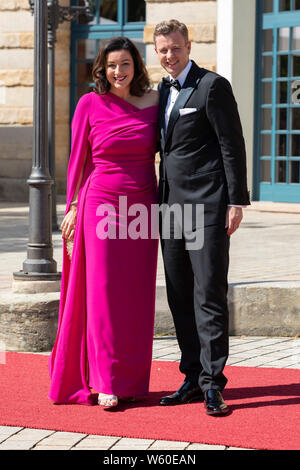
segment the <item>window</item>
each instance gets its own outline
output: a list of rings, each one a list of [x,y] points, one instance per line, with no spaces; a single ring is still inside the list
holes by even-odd
[[[258,43],[260,49],[257,61],[257,71],[258,83],[257,92],[259,107],[259,113],[257,113],[256,160],[257,183],[255,192],[257,199],[279,201],[300,202],[300,104],[294,99],[295,91],[300,85],[300,15],[298,11],[300,7],[300,1],[294,0],[266,0],[261,3],[261,24]]]
[[[300,0],[279,0],[279,10],[280,12],[294,10],[299,10],[300,8]]]
[[[139,50],[145,60],[145,47],[143,41],[143,33],[145,24],[146,0],[93,0],[93,18],[89,20],[85,15],[79,15],[78,19],[72,23],[71,34],[71,116],[72,116],[77,102],[80,97],[91,89],[94,85],[92,79],[92,65],[99,49],[102,45],[104,41],[114,36],[127,36],[133,41]],[[81,0],[73,0],[71,4],[78,5],[82,5],[85,3]]]

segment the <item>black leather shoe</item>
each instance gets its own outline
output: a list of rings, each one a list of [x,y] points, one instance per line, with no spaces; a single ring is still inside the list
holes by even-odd
[[[188,381],[185,381],[181,387],[173,394],[168,396],[162,397],[160,401],[160,405],[175,405],[188,403],[199,400],[204,400],[204,396],[198,384],[195,384]]]
[[[205,403],[206,413],[209,415],[223,415],[227,413],[228,413],[229,409],[224,400],[220,391],[212,389],[211,389],[206,392],[205,393]]]

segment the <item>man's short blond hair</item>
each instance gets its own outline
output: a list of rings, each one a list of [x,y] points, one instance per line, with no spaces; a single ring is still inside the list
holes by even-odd
[[[155,44],[156,42],[156,37],[160,35],[167,35],[173,32],[179,31],[185,39],[186,44],[189,40],[188,35],[188,31],[187,26],[183,23],[182,23],[175,19],[170,19],[172,20],[163,21],[156,25],[153,36],[154,42]]]

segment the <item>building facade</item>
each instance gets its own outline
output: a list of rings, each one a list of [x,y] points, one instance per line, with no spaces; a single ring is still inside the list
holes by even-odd
[[[132,39],[142,53],[152,80],[156,86],[165,73],[158,64],[153,42],[153,31],[156,24],[164,19],[176,18],[187,24],[192,44],[191,56],[198,65],[220,73],[231,82],[240,112],[247,149],[248,181],[252,200],[300,203],[300,0],[93,0],[94,18],[89,22],[82,14],[75,22],[60,24],[57,34],[55,87],[56,91],[56,179],[57,193],[63,195],[66,189],[66,175],[70,146],[70,123],[78,98],[93,87],[91,74],[92,64],[99,47],[109,37],[123,35]],[[28,0],[7,0],[0,3],[0,200],[26,201],[28,197],[27,179],[30,173],[32,156],[33,56],[33,18],[30,11]],[[83,4],[82,0],[60,0],[60,5]]]

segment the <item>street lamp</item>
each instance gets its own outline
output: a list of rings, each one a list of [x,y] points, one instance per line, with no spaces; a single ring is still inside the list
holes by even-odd
[[[23,270],[12,274],[15,280],[58,280],[61,274],[57,272],[57,264],[53,257],[53,249],[51,233],[51,186],[53,182],[49,172],[47,139],[48,139],[47,125],[48,119],[47,113],[48,107],[47,46],[47,4],[43,0],[35,3],[34,10],[34,104],[33,117],[34,121],[33,130],[33,153],[31,173],[27,182],[29,186],[29,241],[27,247],[27,258],[23,263]]]
[[[48,97],[49,106],[48,109],[48,147],[49,169],[53,182],[51,189],[52,195],[52,231],[57,231],[58,229],[56,207],[56,192],[55,169],[55,53],[56,31],[58,28],[59,24],[65,21],[71,21],[75,19],[81,14],[85,14],[89,20],[93,18],[92,7],[93,0],[84,0],[84,5],[72,6],[60,6],[58,0],[47,0],[47,5],[48,17],[47,21],[48,25],[48,54],[49,74]],[[29,0],[30,8],[33,15],[35,0]]]
[[[34,88],[33,131],[33,153],[31,173],[27,182],[29,186],[29,240],[27,246],[27,258],[23,263],[23,270],[13,273],[14,280],[35,281],[40,280],[55,281],[61,279],[61,273],[57,273],[57,264],[53,257],[52,232],[51,228],[52,214],[52,192],[51,188],[54,184],[55,177],[54,166],[54,150],[55,146],[54,127],[55,122],[54,103],[54,44],[56,40],[56,30],[60,22],[70,21],[84,12],[91,14],[90,1],[85,1],[83,6],[60,7],[57,0],[41,0],[37,1],[29,0],[31,10],[34,14]],[[48,75],[47,71],[48,57],[47,43],[48,41],[50,54],[49,69],[49,104],[48,101]]]

